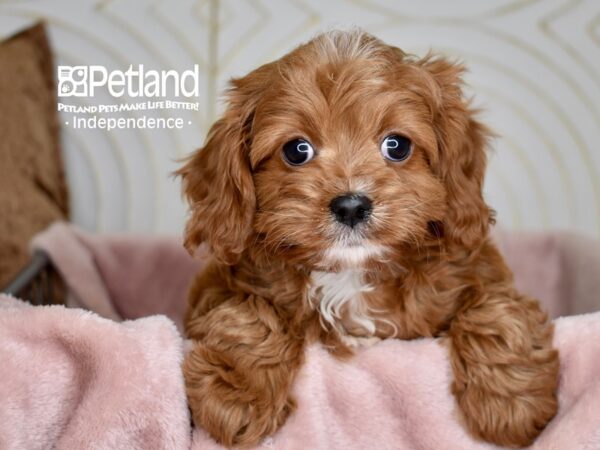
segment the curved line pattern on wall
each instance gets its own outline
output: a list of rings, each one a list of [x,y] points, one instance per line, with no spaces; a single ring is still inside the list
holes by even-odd
[[[499,212],[499,222],[508,227],[540,229],[570,227],[600,237],[600,154],[596,148],[600,138],[600,2],[593,0],[506,0],[441,2],[433,11],[429,3],[400,0],[184,0],[57,0],[50,2],[6,0],[0,3],[0,32],[5,35],[14,30],[3,28],[2,15],[47,19],[58,61],[73,65],[101,64],[120,69],[141,62],[158,70],[183,69],[199,64],[201,79],[200,111],[181,113],[188,125],[182,130],[129,130],[111,133],[67,128],[64,134],[68,154],[67,160],[87,167],[67,167],[72,174],[90,173],[89,193],[72,189],[73,208],[82,214],[91,209],[83,201],[95,201],[95,222],[88,226],[101,230],[181,231],[185,213],[177,182],[169,177],[182,156],[199,147],[220,109],[220,91],[231,76],[238,76],[282,54],[322,30],[338,26],[358,25],[392,43],[421,54],[430,48],[465,61],[471,70],[466,79],[478,102],[485,105],[485,121],[505,136],[495,140],[485,190]],[[95,99],[71,99],[81,105],[103,102],[121,103],[136,100],[127,98],[112,99],[105,93]],[[123,117],[139,118],[144,112],[126,112]],[[170,112],[158,111],[153,117],[170,117]]]

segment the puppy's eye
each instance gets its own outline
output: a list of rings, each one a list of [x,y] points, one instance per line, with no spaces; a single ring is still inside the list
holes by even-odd
[[[403,136],[393,134],[388,136],[382,141],[380,149],[383,156],[387,159],[394,162],[400,162],[409,158],[412,152],[412,142],[407,138]]]
[[[308,141],[301,139],[295,139],[285,143],[282,150],[285,161],[292,165],[303,165],[313,159],[315,152],[312,146]]]

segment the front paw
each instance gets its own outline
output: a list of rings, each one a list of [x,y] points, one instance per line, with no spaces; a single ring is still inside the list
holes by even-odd
[[[524,373],[520,375],[524,378],[530,378],[531,384],[531,389],[523,392],[511,392],[511,385],[513,381],[509,378],[502,378],[504,374],[490,370],[489,379],[473,381],[459,388],[454,384],[454,391],[458,404],[467,427],[475,437],[498,445],[512,447],[522,447],[530,445],[556,413],[558,405],[554,392],[555,380],[551,374],[540,374],[539,378],[534,379],[531,373]]]
[[[195,347],[188,355],[183,366],[188,401],[195,424],[203,428],[217,441],[227,447],[254,447],[265,437],[273,433],[282,426],[295,405],[288,394],[274,385],[269,385],[269,376],[258,372],[250,373],[238,373],[200,344]]]

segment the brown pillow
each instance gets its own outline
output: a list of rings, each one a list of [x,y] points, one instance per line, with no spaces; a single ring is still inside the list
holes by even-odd
[[[6,285],[28,261],[28,245],[31,237],[54,221],[67,219],[69,214],[68,197],[61,156],[53,59],[43,24],[39,24],[0,42],[0,288]]]

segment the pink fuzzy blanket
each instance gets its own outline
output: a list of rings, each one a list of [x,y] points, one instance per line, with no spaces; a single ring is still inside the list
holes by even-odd
[[[108,320],[90,312],[60,306],[32,307],[8,296],[0,296],[0,449],[220,449],[202,430],[191,428],[179,366],[183,355],[183,342],[173,323],[179,324],[185,304],[185,285],[201,263],[191,261],[174,238],[89,235],[60,223],[36,238],[33,246],[47,251],[69,286],[71,305],[86,307],[114,320]],[[346,364],[332,358],[319,345],[308,348],[307,361],[294,386],[299,407],[283,428],[260,446],[267,449],[484,449],[496,447],[473,441],[459,425],[449,387],[451,376],[445,349],[436,340],[424,339],[412,341],[385,341],[362,351]],[[553,316],[578,313],[600,309],[600,244],[569,235],[541,234],[501,234],[496,237],[515,273],[519,288],[542,299]],[[555,342],[561,353],[560,412],[532,447],[538,449],[600,449],[600,312],[556,319]]]

